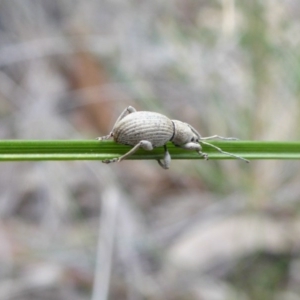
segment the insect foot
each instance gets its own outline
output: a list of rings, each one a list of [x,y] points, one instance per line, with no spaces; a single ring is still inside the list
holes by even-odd
[[[112,158],[114,159],[110,159],[102,160],[102,162],[107,164],[115,162],[119,162],[120,161],[119,158]]]
[[[112,138],[116,142],[121,144],[133,146],[129,151],[120,157],[102,161],[105,163],[119,162],[133,154],[139,149],[141,148],[147,151],[150,151],[158,147],[164,147],[164,155],[162,159],[157,159],[160,166],[164,169],[168,169],[171,161],[171,157],[168,151],[166,144],[170,141],[176,146],[188,150],[195,151],[206,160],[208,160],[208,154],[202,152],[202,145],[206,145],[211,147],[223,154],[229,156],[248,162],[248,160],[237,155],[224,151],[220,148],[205,141],[210,139],[233,140],[237,140],[236,138],[230,137],[228,138],[217,135],[206,137],[201,137],[197,130],[187,123],[176,120],[172,120],[162,114],[146,111],[138,111],[130,106],[124,110],[115,123],[109,135],[97,138],[100,141]]]
[[[204,160],[208,160],[209,158],[208,159],[208,154],[206,153],[201,152],[203,151],[198,151],[198,154],[204,158]]]

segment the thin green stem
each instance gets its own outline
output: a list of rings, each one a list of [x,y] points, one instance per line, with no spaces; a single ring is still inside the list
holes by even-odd
[[[0,143],[0,161],[20,161],[43,160],[102,160],[117,157],[127,152],[132,147],[118,144],[112,141],[52,140],[51,141],[39,140],[2,140]],[[212,144],[219,147],[224,151],[238,155],[248,159],[300,159],[300,142],[238,141],[213,141]],[[194,151],[189,151],[176,147],[170,143],[167,144],[172,159],[204,159]],[[128,159],[158,159],[163,157],[164,148],[160,147],[150,151],[140,150]],[[203,151],[209,155],[209,159],[232,159],[232,157],[221,154],[211,147],[203,144]]]

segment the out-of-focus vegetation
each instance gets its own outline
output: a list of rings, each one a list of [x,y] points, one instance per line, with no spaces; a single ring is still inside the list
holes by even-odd
[[[300,299],[300,219],[298,215],[300,204],[300,164],[296,161],[253,161],[249,166],[239,161],[187,161],[173,161],[169,171],[162,170],[155,161],[129,161],[111,165],[95,162],[7,162],[0,165],[0,299],[20,300],[35,299],[145,299],[149,300],[224,299]],[[230,0],[208,1],[61,1],[34,1],[21,0],[0,2],[0,139],[91,139],[108,133],[117,117],[126,106],[131,105],[140,110],[153,110],[190,123],[204,136],[215,134],[238,137],[243,140],[266,140],[291,141],[299,139],[300,43],[300,1],[238,1]]]

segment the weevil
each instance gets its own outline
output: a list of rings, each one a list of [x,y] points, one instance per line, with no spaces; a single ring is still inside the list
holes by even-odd
[[[207,145],[226,155],[231,156],[249,163],[247,159],[222,150],[222,149],[205,141],[210,139],[237,140],[236,138],[230,137],[224,137],[217,135],[206,137],[201,137],[197,130],[187,123],[176,120],[172,120],[165,116],[159,113],[146,111],[136,111],[136,109],[129,105],[121,114],[115,123],[111,132],[106,136],[96,138],[100,141],[113,138],[116,143],[133,146],[133,148],[122,156],[116,158],[104,160],[101,162],[108,163],[119,162],[133,154],[140,148],[150,151],[157,147],[164,147],[164,156],[163,160],[157,159],[160,166],[165,169],[168,169],[171,161],[171,157],[168,151],[166,144],[170,141],[176,146],[188,150],[193,150],[195,151],[206,160],[208,160],[208,154],[202,152],[202,148],[201,144]]]

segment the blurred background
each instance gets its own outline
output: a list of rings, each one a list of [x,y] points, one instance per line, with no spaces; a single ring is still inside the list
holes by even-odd
[[[125,161],[119,164],[106,165],[95,161],[51,162],[1,162],[0,168],[0,300],[70,299],[189,300],[263,299],[300,300],[300,177],[298,161],[251,161],[250,166],[240,161],[185,161],[173,160],[167,172],[154,161]],[[91,139],[108,134],[119,114],[130,104],[139,110],[156,111],[191,124],[204,136],[214,135],[235,136],[243,140],[299,140],[300,52],[300,2],[296,0],[279,1],[187,0],[183,1],[133,0],[129,1],[113,0],[78,1],[6,0],[0,2],[0,139]]]

